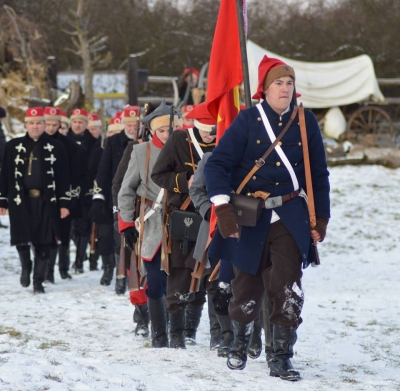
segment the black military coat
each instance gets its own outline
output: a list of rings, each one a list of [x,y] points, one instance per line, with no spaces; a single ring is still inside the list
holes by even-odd
[[[162,149],[152,172],[152,180],[159,186],[168,190],[168,205],[179,208],[187,197],[189,192],[188,185],[188,181],[194,173],[194,170],[190,150],[192,150],[194,164],[196,168],[200,158],[187,132],[183,130],[178,130],[173,132]],[[203,142],[197,128],[193,128],[195,137],[204,153],[211,152],[215,146],[215,142],[207,144]],[[192,202],[190,207],[194,208]]]
[[[25,188],[24,180],[29,162],[28,149],[28,144],[32,142],[27,133],[25,136],[13,139],[6,144],[4,154],[0,176],[0,208],[9,208],[11,235],[11,245],[25,244],[31,242],[32,238],[29,221],[30,217],[27,197],[29,197]],[[44,133],[39,139],[36,148],[41,148],[39,153],[43,197],[49,207],[50,219],[53,230],[58,239],[60,236],[60,208],[70,208],[71,199],[70,194],[70,175],[68,167],[69,163],[67,153],[63,144]]]
[[[125,149],[122,157],[115,174],[112,180],[112,196],[113,208],[114,220],[118,220],[118,194],[120,189],[126,172],[128,167],[134,145],[136,145],[140,142],[136,141],[130,141]]]
[[[88,177],[89,164],[91,155],[93,151],[96,147],[98,140],[92,136],[90,132],[86,129],[81,135],[77,135],[70,129],[67,136],[78,144],[81,148],[78,149],[79,154],[80,174],[80,196],[81,202],[83,207],[90,207],[93,190],[93,181],[90,181]]]
[[[151,176],[152,180],[159,186],[168,190],[168,205],[172,208],[179,208],[189,195],[188,181],[196,168],[200,158],[187,132],[183,130],[175,130],[163,147],[153,168]],[[177,240],[172,240],[171,267],[193,267],[194,261],[191,256],[183,254],[183,249],[182,242]],[[193,128],[195,137],[204,153],[208,152],[212,152],[215,146],[215,142],[207,144],[203,142],[197,128]],[[195,211],[192,201],[186,210]],[[194,242],[189,242],[189,255],[194,246]]]
[[[70,175],[71,187],[70,191],[71,197],[71,208],[70,213],[72,217],[76,214],[77,205],[81,189],[81,170],[80,157],[83,153],[82,148],[75,142],[70,138],[65,136],[58,132],[53,135],[48,136],[52,138],[61,142],[64,146],[66,150],[68,157]]]
[[[112,181],[114,177],[125,150],[130,140],[126,135],[124,130],[121,132],[111,137],[107,138],[96,176],[96,183],[95,185],[93,199],[101,199],[105,201],[108,207],[112,210],[113,204],[111,192],[112,185]]]

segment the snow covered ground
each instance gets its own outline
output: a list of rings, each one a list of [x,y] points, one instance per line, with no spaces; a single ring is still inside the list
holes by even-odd
[[[10,248],[8,230],[0,228],[0,390],[77,390],[139,390],[143,391],[240,390],[338,390],[400,390],[400,171],[376,166],[331,167],[332,205],[332,216],[326,241],[319,246],[322,266],[305,270],[303,284],[306,300],[303,316],[304,322],[299,329],[294,364],[301,372],[303,380],[293,384],[269,377],[264,354],[257,360],[249,360],[244,371],[229,371],[224,360],[209,350],[208,318],[205,310],[198,335],[198,344],[185,350],[151,349],[148,340],[133,335],[132,309],[127,296],[117,297],[112,287],[99,286],[101,272],[88,272],[74,277],[72,281],[61,280],[56,272],[56,285],[48,286],[46,295],[32,295],[32,287],[22,288],[19,284],[19,264],[15,248]],[[2,218],[3,223],[8,224],[7,218]]]

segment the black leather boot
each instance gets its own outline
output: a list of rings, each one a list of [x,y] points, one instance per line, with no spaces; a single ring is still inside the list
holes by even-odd
[[[70,261],[69,256],[69,245],[59,245],[58,249],[59,267],[59,272],[62,279],[72,279],[72,277],[69,273],[68,274]]]
[[[251,359],[256,359],[261,355],[262,347],[262,340],[261,333],[262,329],[259,322],[259,318],[254,321],[254,324],[252,336],[248,351],[248,357],[253,358]]]
[[[86,257],[86,252],[90,237],[88,236],[81,236],[77,238],[77,243],[76,258],[74,266],[75,266],[75,272],[76,274],[80,274],[84,273],[84,269],[83,262],[85,261]]]
[[[273,359],[273,353],[274,349],[273,348],[273,325],[271,324],[269,324],[270,328],[270,342],[268,342],[267,337],[266,335],[265,340],[265,347],[266,361],[269,368],[271,363]],[[264,332],[265,334],[265,330],[264,328]]]
[[[146,304],[142,304],[144,305],[135,305],[135,310],[133,315],[133,319],[136,324],[135,333],[136,336],[139,336],[148,337],[149,333],[149,319],[150,321],[148,305]]]
[[[189,345],[196,345],[196,334],[198,326],[199,326],[203,308],[203,305],[196,305],[189,303],[185,310],[185,342]]]
[[[33,283],[34,293],[46,293],[42,284],[44,282],[46,274],[47,266],[49,258],[49,250],[41,250],[37,251],[35,250],[34,266],[33,271]]]
[[[30,284],[30,276],[32,269],[32,262],[30,258],[30,246],[18,246],[17,249],[21,264],[22,269],[21,271],[20,282],[23,287],[28,287]]]
[[[279,377],[283,380],[292,381],[296,381],[300,379],[300,373],[294,369],[290,360],[293,356],[293,347],[297,339],[296,329],[290,327],[289,329],[274,325],[273,328],[273,346],[274,350],[273,354],[273,358],[269,365],[270,369],[270,376]]]
[[[234,338],[234,336],[231,318],[227,315],[221,315],[217,314],[217,318],[221,327],[221,341],[219,346],[217,355],[220,357],[228,357],[229,352],[231,348]]]
[[[230,369],[235,370],[241,370],[245,368],[247,360],[247,353],[250,342],[253,329],[253,322],[246,324],[241,323],[233,321],[235,337],[233,345],[228,355],[227,365]]]
[[[117,295],[124,295],[126,291],[127,279],[128,278],[125,277],[121,278],[116,278],[115,291]],[[114,254],[115,261],[116,265],[116,269],[118,270],[119,258],[119,254]]]
[[[153,348],[168,348],[167,322],[166,312],[165,305],[165,298],[163,297],[158,299],[154,299],[148,298],[148,306],[150,318],[152,335],[151,334]]]
[[[101,276],[100,284],[105,286],[109,286],[111,283],[113,277],[114,271],[114,254],[110,254],[112,255],[102,255],[102,261],[104,266],[104,270],[102,278]]]
[[[46,272],[46,276],[45,280],[50,282],[50,283],[54,284],[54,269],[56,261],[57,256],[58,248],[54,246],[55,247],[51,247],[49,251],[49,258]]]
[[[186,349],[184,331],[185,333],[185,311],[180,311],[182,312],[172,314],[172,313],[169,314],[170,330],[170,348],[177,349]]]
[[[219,322],[215,311],[215,307],[212,301],[212,298],[214,294],[214,292],[208,292],[207,295],[207,299],[208,311],[210,327],[210,350],[214,350],[218,348],[220,346],[221,340],[221,327]]]
[[[91,254],[89,256],[89,270],[91,271],[95,271],[99,270],[98,267],[98,263],[99,255],[96,253]]]

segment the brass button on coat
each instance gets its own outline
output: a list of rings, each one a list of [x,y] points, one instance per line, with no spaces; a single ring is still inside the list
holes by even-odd
[[[276,185],[279,185],[279,182],[276,182]]]
[[[282,144],[281,140],[280,142],[279,140],[278,145],[281,146]]]
[[[260,144],[260,140],[257,140],[256,143],[259,144]]]
[[[277,163],[276,161],[276,166],[280,166],[281,164],[282,163],[278,161]]]
[[[256,180],[256,176],[252,176],[254,177],[251,179]]]
[[[261,121],[261,117],[259,117],[258,116],[257,121]]]
[[[278,126],[282,126],[282,122],[280,122],[279,121]]]

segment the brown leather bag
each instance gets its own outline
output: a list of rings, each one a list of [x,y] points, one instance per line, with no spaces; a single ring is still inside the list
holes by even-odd
[[[240,194],[244,187],[257,170],[265,164],[265,160],[274,149],[286,133],[297,114],[298,108],[295,106],[288,122],[285,127],[261,158],[257,160],[255,165],[251,171],[246,176],[236,191],[237,192],[230,195],[230,202],[234,208],[237,221],[239,226],[244,226],[255,227],[262,213],[262,203],[266,200],[262,198],[255,198],[254,194],[246,195]]]

